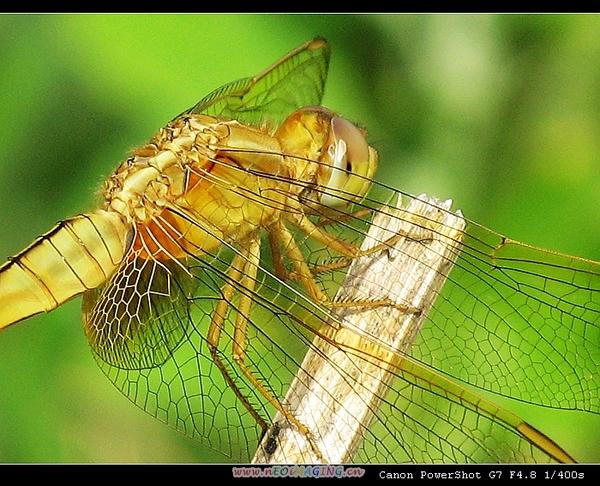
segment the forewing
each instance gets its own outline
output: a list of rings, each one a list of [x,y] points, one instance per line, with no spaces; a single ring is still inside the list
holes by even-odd
[[[596,262],[551,252],[510,240],[471,222],[467,227],[463,250],[413,350],[413,356],[430,365],[475,386],[506,396],[549,407],[600,412],[600,383],[597,372],[600,365],[600,265]]]
[[[600,383],[597,372],[600,366],[600,263],[534,247],[512,240],[467,219],[460,246],[460,252],[444,286],[437,297],[410,352],[413,357],[436,370],[476,387],[526,402],[547,407],[587,411],[596,413],[600,412]],[[371,209],[374,214],[399,197],[409,202],[413,197],[380,184],[374,184],[371,194],[356,209]],[[327,225],[328,230],[348,241],[362,242],[368,223],[364,218],[352,218],[342,223]],[[310,260],[318,264],[336,259],[328,249],[308,243],[304,250]],[[345,269],[320,276],[322,283],[334,287],[343,282]],[[423,228],[413,224],[414,235],[423,235]],[[398,216],[406,223],[411,217]]]
[[[274,129],[292,112],[304,106],[319,105],[323,96],[329,61],[330,52],[327,42],[321,38],[316,38],[296,48],[274,64],[255,76],[238,80],[227,84],[210,93],[184,113],[195,114],[205,114],[235,120],[245,124],[256,125],[266,125]]]

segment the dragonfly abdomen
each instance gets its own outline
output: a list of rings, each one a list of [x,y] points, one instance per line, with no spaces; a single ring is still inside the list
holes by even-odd
[[[93,213],[81,215],[61,222],[50,231],[37,239],[27,248],[0,267],[0,329],[41,312],[47,312],[82,292],[95,288],[106,281],[114,271],[121,261],[125,252],[129,227],[117,213],[100,210]]]

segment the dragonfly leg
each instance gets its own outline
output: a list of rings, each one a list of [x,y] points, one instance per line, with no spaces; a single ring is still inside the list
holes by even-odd
[[[233,359],[249,382],[257,389],[266,400],[270,403],[292,424],[307,438],[316,456],[325,463],[325,459],[314,440],[312,434],[308,428],[286,409],[277,397],[263,384],[246,363],[246,351],[248,318],[250,314],[252,303],[252,298],[256,285],[257,271],[260,264],[260,239],[257,235],[250,240],[248,247],[244,252],[246,256],[240,284],[243,290],[238,304],[232,348]]]
[[[327,307],[336,308],[361,307],[365,308],[388,307],[393,307],[407,313],[420,314],[421,310],[411,306],[399,304],[388,298],[382,299],[370,299],[347,301],[333,301],[321,290],[304,258],[302,252],[295,241],[293,236],[285,226],[279,225],[273,230],[274,237],[279,239],[282,243],[283,248],[295,269],[296,274],[295,276],[302,284],[312,298]]]
[[[316,265],[311,267],[310,270],[312,274],[318,274],[325,273],[331,271],[337,270],[348,267],[353,260],[349,258],[343,257],[339,261],[323,264]]]
[[[398,241],[404,238],[419,242],[427,243],[432,241],[432,237],[420,237],[405,231],[399,231],[386,240],[381,242],[367,250],[361,250],[356,246],[343,241],[314,224],[302,211],[291,211],[287,213],[287,219],[290,221],[308,236],[347,257],[352,259],[365,256],[368,256],[393,247]]]
[[[363,208],[348,214],[343,214],[335,218],[325,217],[314,224],[316,227],[322,229],[333,224],[360,219],[372,213],[374,210],[370,208]],[[339,260],[339,261],[332,263],[316,265],[310,268],[313,274],[319,274],[348,267],[351,263],[352,259],[346,257]]]
[[[271,253],[273,262],[274,274],[281,280],[285,282],[292,277],[284,266],[283,259],[279,245],[277,240],[274,236],[272,232],[268,232],[268,236]]]
[[[291,272],[286,269],[283,262],[284,262],[279,243],[280,240],[275,236],[275,232],[269,230],[268,237],[273,263],[273,270],[276,277],[285,282],[289,280],[298,280],[300,276],[295,272]],[[312,266],[309,271],[313,274],[325,273],[325,272],[347,267],[351,263],[351,259],[344,258],[338,262]]]
[[[218,346],[226,318],[229,311],[229,306],[235,293],[235,289],[232,283],[240,280],[244,265],[247,257],[242,253],[237,253],[227,271],[227,281],[221,290],[222,296],[217,305],[213,313],[207,336],[207,341],[212,360],[220,371],[227,384],[232,390],[236,396],[262,429],[262,436],[268,430],[268,426],[266,422],[250,403],[247,398],[238,387],[220,358]]]
[[[368,208],[363,208],[354,212],[340,215],[333,218],[325,216],[316,223],[316,227],[323,228],[330,225],[342,222],[351,221],[362,218],[372,213],[374,209]]]
[[[256,237],[250,241],[248,246],[236,254],[227,272],[227,281],[221,290],[222,296],[214,310],[207,337],[208,345],[212,358],[228,385],[261,428],[263,437],[268,429],[266,421],[251,404],[236,384],[219,356],[218,346],[230,305],[236,290],[234,282],[238,282],[243,291],[238,304],[232,346],[232,353],[234,361],[246,378],[259,392],[272,405],[309,440],[316,455],[324,462],[324,457],[315,444],[309,429],[291,414],[255,375],[245,362],[248,318],[252,303],[251,297],[256,286],[257,271],[260,261],[260,239]]]

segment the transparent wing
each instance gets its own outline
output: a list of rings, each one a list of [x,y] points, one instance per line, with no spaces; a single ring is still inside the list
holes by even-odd
[[[533,404],[554,408],[591,411],[597,414],[600,410],[600,382],[597,371],[600,363],[600,263],[530,246],[510,239],[472,221],[468,221],[462,236],[462,249],[444,286],[437,298],[411,351],[412,356],[430,367],[476,387]],[[374,214],[396,197],[411,199],[412,195],[375,183],[370,195],[360,206],[360,210],[370,208]],[[361,219],[354,219],[349,222],[327,227],[345,240],[362,241],[367,223]],[[314,250],[307,247],[305,251],[318,263],[335,258],[327,249]],[[321,277],[323,281],[339,282],[344,278],[335,272]]]
[[[95,303],[87,318],[88,327],[92,321],[97,327],[91,345],[100,367],[122,392],[141,408],[190,436],[198,438],[237,461],[249,461],[257,447],[263,431],[223,377],[208,349],[207,336],[210,321],[225,284],[229,281],[225,273],[234,252],[225,250],[209,260],[191,258],[187,266],[197,284],[193,297],[180,290],[190,287],[190,276],[185,272],[167,270],[149,261],[130,263],[96,296],[89,294],[86,301]],[[442,394],[432,386],[408,379],[399,373],[387,390],[384,403],[375,414],[372,424],[362,428],[364,443],[355,460],[369,462],[392,462],[551,461],[551,457],[527,441],[509,426],[496,418],[465,406],[456,395]],[[306,306],[297,302],[294,292],[284,291],[279,280],[261,271],[248,328],[246,358],[249,367],[274,396],[281,401],[314,337],[311,326],[307,326]],[[248,381],[232,358],[235,311],[239,303],[239,295],[231,300],[232,312],[226,323],[219,347],[218,354],[235,384],[257,413],[269,424],[275,412],[273,405]],[[111,339],[102,339],[100,314],[110,318],[103,323],[111,328]],[[133,319],[120,317],[115,331],[115,313],[122,317],[125,308],[140,310]],[[146,291],[168,280],[172,283],[170,292]],[[114,301],[115,296],[139,295],[126,303]],[[125,281],[136,281],[127,293],[119,290]],[[149,295],[156,307],[153,311],[142,303]],[[126,276],[141,268],[140,278],[130,279]],[[352,380],[352,373],[339,369],[345,380]],[[312,326],[319,323],[318,316],[312,316]],[[240,295],[247,291],[239,287]]]
[[[187,319],[185,314],[188,301],[193,294],[197,283],[178,267],[171,262],[161,262],[139,257],[139,251],[131,250],[107,284],[84,294],[83,309],[86,336],[98,358],[112,366],[125,369],[139,369],[159,366],[170,360],[173,353],[185,338]]]
[[[519,432],[519,424],[496,408],[479,406],[469,385],[545,407],[583,410],[598,413],[598,367],[600,363],[600,275],[599,263],[549,252],[515,242],[469,221],[462,243],[462,250],[414,346],[409,351],[416,374],[401,366],[393,371],[395,378],[388,384],[370,425],[360,424],[364,441],[356,460],[370,462],[442,462],[549,461],[553,458]],[[244,296],[252,298],[245,336],[245,362],[252,373],[271,395],[281,402],[318,330],[331,325],[329,311],[311,300],[303,286],[294,280],[284,281],[277,277],[267,243],[263,241],[261,265],[252,288],[230,277],[229,267],[238,250],[235,242],[224,242],[219,252],[201,257],[188,252],[188,258],[175,262],[154,262],[132,252],[124,265],[104,288],[86,297],[86,331],[100,366],[119,389],[143,409],[191,436],[198,437],[237,461],[249,461],[263,432],[255,417],[270,425],[276,411],[272,401],[247,378],[233,358],[234,332]],[[315,222],[345,241],[361,243],[372,217],[394,196],[411,197],[382,185],[375,185],[370,197],[350,208],[349,213],[332,215],[330,210],[313,216]],[[333,251],[298,232],[294,235],[310,267],[341,261]],[[218,305],[223,299],[229,303],[216,353],[223,367],[219,368],[209,350],[209,330]],[[322,289],[332,298],[345,276],[345,267],[314,274]],[[366,350],[339,348],[354,359],[380,359]],[[349,369],[337,368],[341,378],[351,383],[355,378]],[[229,284],[236,290],[230,297],[223,289]],[[251,199],[259,195],[240,191]],[[455,381],[448,387],[445,376]]]
[[[277,126],[291,113],[301,107],[320,104],[323,94],[327,74],[330,52],[327,42],[321,38],[316,38],[296,48],[274,64],[255,76],[238,80],[225,85],[210,93],[185,113],[211,115],[239,121],[239,122],[256,126],[265,124],[273,128]]]
[[[600,361],[600,269],[599,263],[542,250],[509,240],[471,222],[466,230],[465,245],[458,262],[436,303],[412,354],[422,361],[470,384],[502,395],[549,407],[600,412],[600,383],[597,372]],[[447,342],[453,343],[449,350]]]

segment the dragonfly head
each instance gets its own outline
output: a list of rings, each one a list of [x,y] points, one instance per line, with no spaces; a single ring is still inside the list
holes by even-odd
[[[329,136],[323,151],[321,160],[322,164],[317,173],[317,181],[319,185],[319,203],[329,207],[337,207],[360,201],[366,196],[377,167],[378,159],[378,152],[368,144],[365,131],[340,116],[331,116]]]
[[[331,111],[320,106],[310,106],[296,111],[281,125],[276,134],[288,154],[300,154],[304,156],[295,158],[295,177],[307,184],[301,195],[303,201],[328,207],[340,207],[362,200],[368,191],[377,166],[378,158],[377,151],[368,144],[365,131]]]

